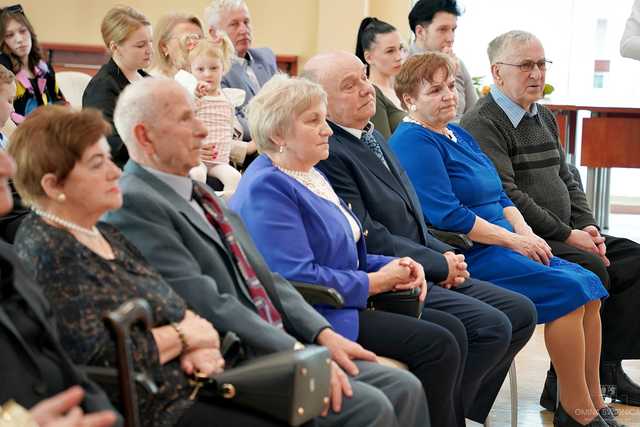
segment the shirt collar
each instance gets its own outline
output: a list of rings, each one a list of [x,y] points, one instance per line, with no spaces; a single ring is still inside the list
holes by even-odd
[[[193,183],[190,177],[171,174],[157,170],[151,167],[142,165],[140,166],[159,179],[171,188],[181,197],[187,201],[191,200],[193,188]]]
[[[364,129],[359,129],[346,127],[334,122],[333,122],[335,125],[341,128],[355,137],[359,140],[361,139],[363,134],[365,133],[372,134],[374,129],[374,125],[372,122],[368,122],[367,125],[365,125]]]
[[[234,60],[238,61],[243,67],[246,66],[251,66],[254,60],[249,49],[243,57],[238,56],[235,56]]]
[[[538,113],[538,108],[536,103],[532,104],[531,112],[528,112],[519,105],[505,95],[496,85],[492,85],[490,93],[498,105],[505,113],[515,128],[519,125],[525,115],[529,117],[537,117]]]

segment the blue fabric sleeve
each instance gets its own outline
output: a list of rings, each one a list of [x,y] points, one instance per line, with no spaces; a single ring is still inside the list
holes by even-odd
[[[365,308],[368,296],[369,280],[366,272],[357,270],[338,270],[321,265],[316,262],[309,238],[306,233],[300,210],[296,200],[297,196],[288,182],[273,175],[254,180],[249,191],[242,193],[243,199],[234,198],[232,206],[241,216],[255,243],[272,271],[280,273],[289,280],[322,285],[332,288],[339,292],[345,300],[345,307]],[[316,240],[325,236],[314,236]]]
[[[443,148],[439,147],[439,143],[426,134],[427,131],[421,132],[408,128],[400,138],[395,138],[392,146],[415,188],[426,221],[438,229],[463,233],[468,233],[473,227],[476,215],[469,209],[462,205],[453,191],[444,159],[445,154]]]
[[[381,255],[371,254],[367,254],[367,272],[375,272],[379,270],[384,266],[395,259],[397,257],[392,257]]]

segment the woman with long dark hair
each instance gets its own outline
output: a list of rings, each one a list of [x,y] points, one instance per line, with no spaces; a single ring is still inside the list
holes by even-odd
[[[371,119],[376,129],[380,131],[387,139],[407,113],[401,109],[401,103],[395,92],[394,85],[394,77],[399,72],[402,62],[404,49],[401,38],[395,27],[374,17],[366,17],[361,22],[357,36],[356,55],[367,67],[367,75],[374,86],[376,95],[376,113]]]
[[[32,26],[20,5],[13,5],[0,10],[0,16],[0,64],[13,72],[16,76],[16,96],[14,102],[15,113],[11,116],[16,123],[21,122],[26,116],[39,106],[51,103],[62,103],[66,102],[56,82],[54,71],[47,65],[43,59],[37,37]]]

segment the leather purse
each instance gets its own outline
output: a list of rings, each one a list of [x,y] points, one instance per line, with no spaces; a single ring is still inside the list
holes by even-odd
[[[195,387],[203,387],[198,395],[198,400],[221,399],[257,411],[294,426],[298,426],[320,415],[329,403],[331,358],[327,348],[316,346],[308,346],[302,350],[281,352],[249,360],[212,378],[205,379]],[[198,393],[194,392],[193,397]]]
[[[367,304],[367,309],[372,310],[377,310],[391,312],[417,318],[421,318],[424,302],[419,300],[421,289],[418,287],[404,291],[392,291],[378,294],[369,298]]]

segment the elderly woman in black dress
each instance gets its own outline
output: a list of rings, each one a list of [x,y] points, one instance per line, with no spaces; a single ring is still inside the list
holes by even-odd
[[[137,250],[114,227],[98,221],[103,214],[122,205],[122,197],[118,184],[120,171],[111,160],[106,136],[110,127],[96,110],[72,111],[63,107],[47,106],[30,116],[13,135],[9,151],[16,160],[18,169],[14,181],[18,191],[34,211],[23,221],[16,237],[16,247],[19,255],[34,268],[37,281],[53,307],[59,325],[62,344],[76,364],[114,366],[116,361],[115,345],[102,321],[105,314],[132,298],[146,298],[152,309],[154,325],[150,331],[137,330],[132,333],[134,368],[138,371],[147,371],[159,386],[159,392],[155,396],[140,395],[140,418],[145,426],[197,426],[228,425],[230,419],[234,425],[274,425],[269,421],[216,404],[190,400],[193,389],[188,382],[188,376],[196,372],[209,376],[223,371],[224,361],[219,350],[218,334],[211,324],[188,309],[185,303],[148,264]]]

